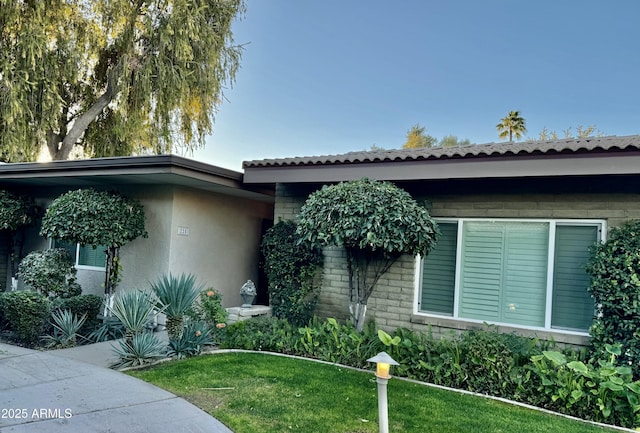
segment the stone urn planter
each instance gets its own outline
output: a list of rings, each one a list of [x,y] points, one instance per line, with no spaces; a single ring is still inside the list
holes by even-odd
[[[250,279],[240,288],[240,294],[242,299],[243,305],[242,303],[242,308],[251,308],[252,305],[257,294],[257,291],[254,283]]]

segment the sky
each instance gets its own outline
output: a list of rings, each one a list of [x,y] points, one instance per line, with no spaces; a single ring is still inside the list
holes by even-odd
[[[527,125],[526,138],[537,138],[544,127],[559,134],[571,127],[595,125],[601,134],[622,136],[640,133],[640,36],[638,32],[639,0],[437,0],[247,0],[247,12],[234,25],[234,40],[245,47],[240,69],[217,114],[213,134],[206,139],[206,147],[187,157],[241,172],[243,161],[273,158],[337,154],[370,149],[373,145],[387,149],[402,148],[408,130],[416,123],[425,127],[428,134],[440,139],[448,134],[479,144],[500,141],[495,125],[512,110],[519,110]]]

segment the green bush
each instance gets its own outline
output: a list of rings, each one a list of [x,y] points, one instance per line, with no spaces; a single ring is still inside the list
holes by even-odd
[[[618,228],[611,229],[609,239],[604,243],[595,245],[591,251],[591,257],[586,269],[591,277],[589,291],[595,300],[597,307],[597,314],[590,329],[593,359],[607,358],[606,345],[621,344],[621,354],[617,361],[632,368],[636,379],[640,378],[640,253],[640,220],[633,220]]]
[[[264,259],[264,268],[268,278],[269,302],[275,317],[288,320],[292,324],[300,326],[308,323],[312,317],[316,305],[319,292],[318,278],[322,268],[323,257],[320,249],[299,243],[296,233],[297,226],[293,221],[288,220],[279,222],[267,231],[262,240],[261,249]]]
[[[225,335],[221,342],[221,347],[226,348],[230,348],[261,351],[268,351],[291,354],[295,353],[294,346],[297,336],[296,329],[285,320],[276,318],[258,318],[237,322],[225,328]]]
[[[53,310],[67,310],[79,317],[85,316],[87,318],[79,332],[82,335],[86,336],[95,330],[101,325],[101,320],[97,317],[100,313],[103,302],[103,298],[96,295],[88,294],[90,295],[80,295],[67,298],[58,298],[53,301]]]
[[[18,275],[24,283],[43,294],[53,297],[67,297],[76,296],[81,293],[81,289],[76,280],[76,270],[74,263],[66,250],[62,248],[55,248],[42,251],[36,251],[28,254],[21,262],[18,269]]]
[[[33,345],[42,334],[44,327],[50,315],[51,309],[51,303],[47,297],[37,292],[29,291],[14,291],[12,292],[0,293],[0,321],[9,330],[13,332],[16,339],[20,342]]]
[[[632,428],[640,425],[640,419],[637,414],[640,409],[640,381],[633,382],[632,369],[628,366],[616,366],[616,358],[621,354],[620,347],[607,345],[605,349],[610,358],[606,360],[599,360],[595,365],[569,359],[560,352],[546,351],[533,357],[531,369],[541,380],[535,389],[541,397],[540,406],[582,418]]]
[[[226,324],[228,316],[228,313],[224,307],[222,307],[222,296],[211,288],[210,288],[200,293],[199,300],[194,303],[191,311],[188,312],[188,316],[195,321],[201,321],[205,322],[213,329],[220,324]]]

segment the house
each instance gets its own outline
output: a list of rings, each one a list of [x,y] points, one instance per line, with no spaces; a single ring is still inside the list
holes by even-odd
[[[244,183],[257,187],[275,187],[274,220],[294,219],[308,195],[325,184],[365,177],[393,182],[424,204],[439,224],[442,234],[436,247],[426,258],[404,256],[383,276],[369,301],[367,316],[384,328],[404,327],[441,335],[494,324],[501,332],[514,332],[570,344],[587,344],[588,328],[594,313],[594,304],[586,289],[589,281],[584,269],[590,245],[605,239],[610,228],[640,216],[640,136],[610,137],[562,140],[549,142],[496,143],[460,147],[353,152],[341,155],[248,161],[244,163]],[[325,249],[325,271],[318,312],[324,316],[348,317],[348,277],[343,251],[336,248]]]
[[[143,288],[164,273],[194,273],[200,282],[223,293],[223,306],[241,305],[240,288],[249,278],[258,283],[260,302],[266,302],[266,283],[259,275],[259,245],[262,234],[272,224],[274,192],[270,186],[244,186],[241,173],[171,155],[165,155],[31,163],[6,164],[0,165],[0,188],[35,197],[37,203],[44,208],[56,197],[70,190],[82,188],[91,188],[117,191],[140,201],[144,207],[148,238],[139,238],[121,248],[120,255],[123,271],[118,288]],[[68,246],[75,256],[78,278],[84,293],[103,294],[103,288],[105,259],[102,251],[83,246]],[[38,236],[39,227],[33,227],[27,231],[24,253],[49,248],[53,241]],[[0,286],[8,287],[10,278],[6,265],[8,259],[5,240],[0,240],[0,274]]]

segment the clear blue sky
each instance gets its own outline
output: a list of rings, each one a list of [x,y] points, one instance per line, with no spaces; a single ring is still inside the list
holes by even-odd
[[[499,141],[495,126],[510,110],[520,110],[528,125],[527,137],[535,138],[544,127],[561,133],[568,127],[595,125],[606,135],[628,135],[640,133],[640,1],[634,0],[481,0],[404,0],[395,2],[376,0],[247,0],[247,14],[234,25],[235,41],[240,44],[247,44],[234,87],[228,91],[205,149],[195,153],[191,158],[240,171],[243,160],[330,154],[369,149],[373,144],[385,148],[400,148],[404,142],[407,130],[417,122],[426,127],[429,134],[439,138],[451,134],[475,143]]]

